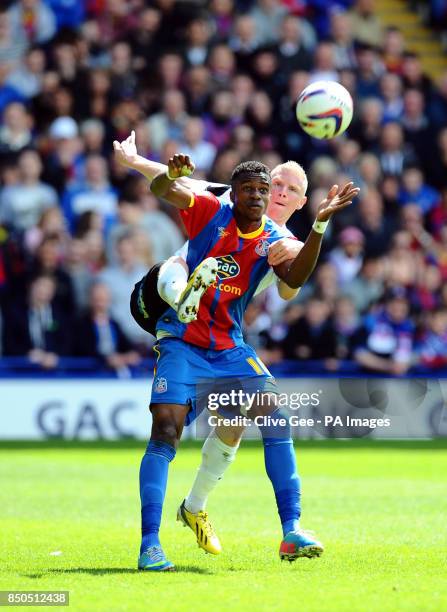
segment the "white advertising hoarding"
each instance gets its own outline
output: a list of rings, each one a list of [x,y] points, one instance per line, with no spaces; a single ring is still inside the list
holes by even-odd
[[[296,421],[298,416],[301,422],[293,427],[293,436],[299,438],[344,438],[369,436],[373,438],[428,438],[447,435],[447,380],[427,379],[314,379],[289,378],[277,380],[279,390]],[[0,383],[0,440],[41,440],[55,438],[72,440],[122,439],[126,438],[149,439],[152,418],[148,409],[152,380],[80,379],[54,380],[18,379],[2,379]],[[185,430],[185,436],[204,438],[209,430],[209,416],[214,413],[204,410],[195,424]],[[246,437],[258,437],[257,427],[250,427]]]

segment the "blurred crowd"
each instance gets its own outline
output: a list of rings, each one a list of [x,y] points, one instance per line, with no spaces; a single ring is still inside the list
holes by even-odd
[[[333,220],[325,237],[322,258],[310,281],[292,302],[283,302],[272,288],[248,306],[245,335],[269,364],[291,359],[299,372],[301,363],[318,360],[321,371],[335,372],[348,360],[362,370],[400,375],[418,366],[432,372],[447,365],[447,74],[437,83],[424,74],[419,56],[407,51],[399,27],[384,29],[374,11],[375,0],[97,0],[18,0],[1,4],[0,13],[0,245],[1,355],[25,357],[44,368],[55,368],[63,355],[95,357],[116,370],[137,364],[148,354],[150,339],[130,318],[128,303],[132,287],[152,264],[167,258],[184,242],[184,232],[177,213],[152,196],[147,181],[113,162],[112,140],[123,140],[135,128],[139,154],[165,163],[174,152],[187,152],[197,165],[196,176],[226,184],[235,165],[246,159],[258,159],[271,167],[290,159],[302,164],[309,176],[308,205],[292,217],[289,227],[300,240],[306,238],[318,205],[331,185],[353,179],[362,189],[357,202]],[[307,83],[322,79],[337,80],[351,92],[355,107],[354,121],[344,136],[330,141],[313,141],[297,126],[294,104]],[[432,0],[433,15],[446,13],[445,2]]]

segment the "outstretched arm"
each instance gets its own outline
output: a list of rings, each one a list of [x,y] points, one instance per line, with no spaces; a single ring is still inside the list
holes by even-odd
[[[189,188],[181,184],[177,179],[192,174],[195,168],[188,155],[176,154],[169,159],[167,172],[159,174],[155,177],[151,184],[151,190],[157,197],[162,198],[179,209],[188,209],[194,202],[194,192]]]
[[[142,156],[138,155],[135,140],[135,133],[133,130],[129,137],[121,142],[117,141],[113,142],[114,151],[116,160],[122,165],[141,173],[151,182],[158,174],[167,172],[169,166],[152,160],[147,159]],[[185,176],[178,178],[178,183],[195,191],[201,181]]]
[[[351,181],[341,189],[336,184],[331,188],[327,196],[319,206],[316,219],[312,229],[301,250],[290,266],[286,262],[274,268],[277,275],[291,288],[297,288],[302,286],[310,276],[315,267],[319,255],[325,227],[332,216],[352,203],[352,199],[357,196],[360,190],[354,187]]]

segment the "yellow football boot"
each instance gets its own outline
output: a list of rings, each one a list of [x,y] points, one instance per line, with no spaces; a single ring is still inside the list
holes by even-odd
[[[198,546],[207,552],[215,555],[220,554],[222,548],[219,540],[213,529],[206,512],[200,511],[196,514],[189,512],[185,507],[185,499],[177,511],[177,520],[182,522],[184,526],[188,526],[195,533]]]

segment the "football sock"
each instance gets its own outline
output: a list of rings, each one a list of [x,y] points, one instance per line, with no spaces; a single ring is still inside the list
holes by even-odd
[[[202,448],[202,461],[197,473],[194,483],[185,501],[185,506],[188,511],[195,513],[205,509],[208,496],[215,487],[235,458],[239,446],[230,446],[221,441],[216,435],[210,435],[206,440]]]
[[[175,310],[177,310],[177,302],[188,281],[188,273],[182,265],[168,260],[161,266],[158,277],[157,288],[160,297],[170,305]]]
[[[272,419],[284,418],[285,424],[259,426],[263,439],[265,467],[273,486],[279,515],[284,535],[289,532],[298,529],[301,511],[300,502],[300,481],[297,471],[295,455],[288,417],[283,415],[278,408],[270,415]]]
[[[169,464],[175,456],[176,452],[175,448],[168,444],[160,441],[154,441],[150,440],[145,453],[142,459],[140,469],[140,488],[142,531],[142,539],[140,555],[147,547],[160,544],[159,537],[159,531],[168,475]]]

